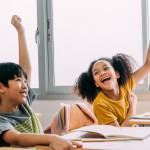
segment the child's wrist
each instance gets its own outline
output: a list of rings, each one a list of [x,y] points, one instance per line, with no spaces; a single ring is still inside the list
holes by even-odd
[[[51,135],[47,135],[49,136],[48,141],[49,144],[52,144],[54,140],[55,141],[56,141],[58,137],[58,135],[53,134],[49,134]]]
[[[26,32],[25,31],[23,27],[21,27],[17,29],[17,32],[21,34],[22,33]]]

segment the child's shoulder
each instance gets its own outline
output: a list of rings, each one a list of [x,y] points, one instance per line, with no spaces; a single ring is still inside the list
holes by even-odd
[[[99,105],[103,106],[107,106],[108,100],[109,98],[105,95],[103,95],[105,94],[101,91],[94,100],[93,102],[93,106],[96,106],[98,105],[101,106]]]
[[[33,101],[36,99],[36,95],[32,88],[28,85],[27,84],[28,88],[28,91],[27,102],[29,105],[30,106],[31,106]]]
[[[1,112],[0,114],[0,123],[2,121],[6,121],[7,120],[7,116],[6,118]]]
[[[130,91],[133,91],[135,88],[135,83],[134,76],[132,74],[131,76],[127,81],[125,85],[123,87]]]

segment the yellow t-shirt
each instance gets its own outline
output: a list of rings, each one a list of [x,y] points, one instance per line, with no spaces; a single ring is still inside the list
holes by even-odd
[[[128,96],[128,91],[132,91],[131,92],[135,89],[135,81],[133,76],[131,76],[131,77],[124,86],[120,86],[120,100],[116,101],[108,98],[102,91],[98,94],[93,103],[93,109],[94,113],[97,118],[98,122],[98,124],[103,125],[108,124],[117,120],[120,125],[123,122],[127,115],[129,109]]]

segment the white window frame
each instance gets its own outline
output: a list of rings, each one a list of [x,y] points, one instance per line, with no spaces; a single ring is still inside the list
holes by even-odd
[[[72,86],[55,86],[55,82],[54,63],[54,58],[53,37],[53,13],[52,0],[37,0],[37,6],[38,14],[37,12],[38,20],[38,28],[40,32],[40,42],[38,46],[39,52],[39,88],[40,89],[35,92],[38,93],[38,98],[40,99],[65,100],[70,99],[68,100],[75,99],[79,99],[71,94]],[[142,36],[143,42],[142,40],[143,46],[143,56],[144,56],[143,60],[145,60],[145,58],[148,46],[148,0],[141,0],[142,12]],[[148,78],[147,76],[144,80],[144,84],[138,85],[136,89],[136,94],[143,93],[149,93],[149,87]]]

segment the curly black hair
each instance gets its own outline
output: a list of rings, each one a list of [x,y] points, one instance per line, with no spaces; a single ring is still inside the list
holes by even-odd
[[[97,61],[102,60],[109,62],[111,64],[115,71],[118,71],[120,75],[120,77],[118,80],[118,84],[119,86],[123,86],[131,76],[132,75],[135,68],[136,61],[135,63],[135,61],[132,57],[125,54],[119,53],[111,58],[103,57],[97,60],[95,60],[92,62],[91,63],[87,71],[88,72],[83,72],[79,77],[75,83],[75,84],[72,89],[73,93],[74,94],[83,99],[85,99],[86,98],[89,103],[92,103],[96,97],[97,95],[101,90],[101,88],[100,87],[96,87],[95,82],[93,76],[92,70],[93,66]]]

